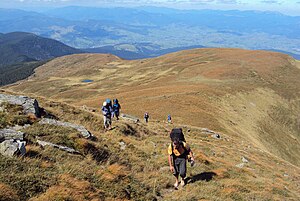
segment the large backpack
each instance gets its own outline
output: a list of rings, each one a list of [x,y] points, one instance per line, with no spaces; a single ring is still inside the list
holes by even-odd
[[[178,137],[179,141],[184,142],[186,142],[184,135],[182,131],[182,128],[173,128],[170,133],[170,137],[172,142],[176,137],[177,139]]]

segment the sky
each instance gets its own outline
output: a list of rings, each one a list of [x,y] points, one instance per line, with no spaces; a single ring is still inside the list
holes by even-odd
[[[39,7],[58,7],[74,5],[82,6],[103,7],[127,7],[144,6],[148,6],[169,7],[179,9],[206,9],[229,10],[235,9],[240,10],[249,10],[272,11],[276,11],[285,14],[289,15],[300,16],[300,0],[0,0],[0,8],[12,8],[27,9]]]

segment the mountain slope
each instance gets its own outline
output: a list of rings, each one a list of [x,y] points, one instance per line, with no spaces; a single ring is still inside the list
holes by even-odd
[[[39,105],[45,109],[47,113],[60,120],[82,125],[86,128],[95,136],[93,140],[84,139],[74,130],[57,126],[43,125],[36,123],[21,130],[26,133],[27,147],[27,153],[23,158],[19,157],[9,158],[0,156],[0,197],[5,200],[33,200],[37,201],[48,200],[73,200],[77,201],[92,200],[162,200],[166,201],[177,200],[236,200],[299,200],[299,186],[300,172],[299,168],[258,148],[249,141],[242,140],[233,133],[220,133],[221,138],[213,138],[211,133],[206,129],[190,126],[183,127],[186,139],[191,146],[195,155],[196,164],[192,169],[188,163],[187,186],[178,190],[173,189],[174,178],[170,172],[167,161],[167,147],[170,141],[169,136],[170,129],[174,127],[183,126],[178,124],[167,124],[151,120],[148,124],[141,122],[136,124],[121,118],[119,121],[113,121],[113,130],[105,132],[102,126],[101,114],[88,111],[86,107],[76,107],[63,103],[39,97],[35,97],[39,101]],[[42,148],[35,143],[36,138],[46,139],[50,142],[70,146],[82,154],[73,155],[51,147]],[[10,106],[12,111],[19,112]]]
[[[299,134],[300,94],[300,63],[284,54],[264,51],[253,51],[237,49],[215,49],[205,48],[178,52],[155,58],[131,61],[123,60],[113,55],[95,54],[70,55],[54,59],[35,70],[35,74],[29,79],[10,86],[1,87],[5,91],[36,97],[42,106],[54,116],[61,120],[83,125],[95,135],[97,139],[91,142],[76,138],[77,134],[71,133],[69,137],[51,138],[51,131],[48,135],[50,139],[69,144],[80,150],[84,154],[75,156],[50,149],[41,149],[33,143],[29,148],[31,154],[26,157],[26,168],[21,171],[17,168],[21,162],[17,159],[0,158],[1,168],[0,179],[6,189],[18,189],[18,195],[35,200],[61,199],[86,200],[98,199],[165,200],[178,200],[183,198],[190,200],[299,200],[300,158],[300,138]],[[172,187],[174,180],[167,163],[167,148],[169,141],[169,130],[174,127],[183,127],[185,135],[195,154],[196,164],[194,168],[188,167],[188,185],[175,192]],[[100,108],[103,101],[107,98],[119,98],[123,113],[141,117],[146,110],[150,113],[150,122],[146,124],[142,122],[136,124],[125,120],[113,121],[113,130],[107,132],[103,130]],[[41,128],[36,124],[34,129],[27,129],[28,135],[39,135],[46,138],[48,130],[64,135],[55,128]],[[99,151],[109,150],[104,161],[97,161],[91,147],[97,147]],[[37,181],[32,185],[24,186],[15,181]],[[164,123],[168,113],[172,115],[173,124]],[[217,132],[221,138],[213,138],[211,130]],[[30,174],[32,168],[37,170]],[[7,177],[6,172],[12,173]]]
[[[71,54],[77,53],[81,53],[82,51],[76,49],[63,44],[63,43],[54,40],[41,37],[34,34],[21,32],[15,32],[4,34],[0,36],[0,66],[3,66],[17,63],[33,61],[38,61],[50,59],[61,56]]]
[[[257,147],[299,166],[300,157],[299,117],[298,115],[300,111],[299,102],[300,93],[298,89],[300,85],[299,75],[300,71],[296,66],[297,62],[286,55],[278,53],[263,51],[254,51],[235,49],[212,49],[206,48],[183,51],[151,59],[128,61],[120,59],[112,55],[85,54],[62,57],[51,61],[37,69],[34,77],[15,86],[10,86],[8,89],[24,93],[32,93],[53,99],[71,103],[79,106],[84,105],[99,109],[102,101],[108,97],[113,98],[117,97],[123,105],[123,111],[140,117],[146,111],[150,112],[150,119],[164,120],[170,112],[175,122],[201,127],[205,127],[224,132],[251,142]],[[93,81],[85,84],[86,79]]]

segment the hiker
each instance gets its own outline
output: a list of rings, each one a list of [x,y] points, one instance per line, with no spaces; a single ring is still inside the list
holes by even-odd
[[[111,99],[107,98],[105,101],[107,104],[107,106],[112,108],[112,104]]]
[[[112,108],[113,110],[112,117],[114,117],[115,116],[118,121],[119,119],[119,111],[121,108],[120,103],[119,105],[118,99],[114,99],[113,102],[114,103]]]
[[[148,123],[149,116],[148,112],[145,112],[144,117],[146,123]]]
[[[170,144],[168,148],[168,155],[169,153],[168,159],[170,170],[176,178],[174,186],[176,188],[178,188],[179,184],[179,180],[178,179],[180,174],[181,179],[180,183],[183,187],[186,183],[185,179],[186,177],[186,168],[187,170],[186,163],[187,159],[190,157],[192,167],[194,163],[194,158],[193,153],[189,146],[186,142],[182,141],[177,136],[173,138],[172,137],[172,142]]]
[[[111,119],[112,109],[110,105],[105,101],[103,103],[102,110],[101,108],[102,112],[104,121],[104,128],[110,130],[111,130],[111,122],[112,124]]]
[[[167,118],[168,123],[172,123],[171,117],[170,113]]]

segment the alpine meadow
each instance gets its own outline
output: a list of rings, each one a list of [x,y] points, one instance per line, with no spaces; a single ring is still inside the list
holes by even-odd
[[[272,11],[243,10],[184,9],[136,5],[140,7],[89,7],[90,0],[84,7],[75,1],[56,1],[57,5],[52,7],[52,1],[31,1],[32,7],[23,2],[12,1],[0,10],[0,201],[56,201],[153,200],[167,201],[176,200],[197,201],[250,200],[254,201],[284,200],[295,201],[300,200],[300,89],[300,16],[291,16]],[[183,156],[179,148],[173,147],[175,142],[188,147],[183,149],[184,154],[192,149],[194,163],[190,163],[184,155],[186,166],[181,166],[177,173],[175,150]],[[203,7],[230,1],[187,1],[183,2],[173,1],[183,6],[187,2]],[[185,140],[170,140],[170,134],[173,128],[182,128]],[[171,1],[147,1],[151,5],[159,2],[163,5],[172,5]],[[12,4],[28,6],[21,9],[6,8]],[[176,173],[184,179],[175,182]],[[186,168],[186,177],[181,171]],[[116,98],[119,104],[116,111]]]

